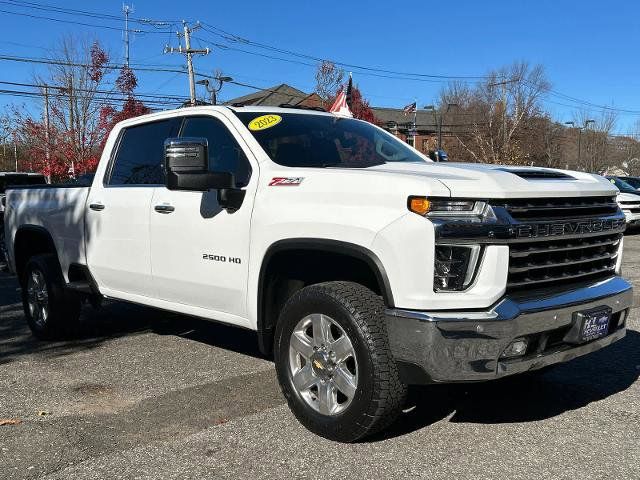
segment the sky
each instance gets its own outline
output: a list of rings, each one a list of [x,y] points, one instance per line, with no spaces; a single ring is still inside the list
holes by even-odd
[[[314,90],[315,57],[367,68],[346,67],[371,105],[401,108],[417,99],[418,107],[433,103],[449,77],[464,77],[463,81],[476,82],[474,78],[518,60],[543,65],[553,90],[543,101],[555,119],[562,122],[572,120],[578,110],[589,110],[588,116],[598,118],[601,104],[618,110],[617,133],[633,132],[640,117],[640,64],[637,57],[640,44],[640,2],[613,0],[598,2],[590,0],[470,1],[332,1],[199,1],[140,0],[132,2],[134,19],[150,19],[157,23],[132,22],[129,28],[143,31],[131,35],[130,53],[132,64],[177,71],[185,68],[184,55],[163,53],[164,44],[178,45],[181,40],[176,35],[182,19],[205,26],[193,33],[192,48],[212,48],[209,55],[195,58],[195,71],[211,75],[217,68],[236,82],[263,88],[286,83],[308,92]],[[122,63],[124,55],[122,1],[54,0],[0,0],[0,78],[0,82],[31,83],[47,66],[9,61],[1,57],[49,58],[62,37],[71,35],[79,41],[99,40],[107,50],[113,63]],[[188,79],[184,73],[137,71],[140,94],[167,96],[188,96]],[[6,92],[0,95],[0,109],[8,104],[21,104],[34,113],[41,111],[40,98],[17,98]],[[256,91],[245,86],[226,84],[219,96],[228,99]],[[31,88],[0,83],[0,90],[27,90]]]

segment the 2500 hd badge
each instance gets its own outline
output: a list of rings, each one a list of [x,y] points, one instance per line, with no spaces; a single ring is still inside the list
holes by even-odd
[[[208,260],[213,261],[226,263],[227,262],[237,264],[241,264],[241,259],[238,257],[229,257],[222,255],[217,255],[204,253],[202,257],[204,260]]]

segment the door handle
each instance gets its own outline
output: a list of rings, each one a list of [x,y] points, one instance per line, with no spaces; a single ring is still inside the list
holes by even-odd
[[[168,214],[174,212],[175,208],[173,206],[169,205],[156,205],[154,208],[155,211],[159,213]]]
[[[105,205],[101,203],[93,203],[89,205],[89,207],[90,209],[96,211],[101,211],[105,209]]]

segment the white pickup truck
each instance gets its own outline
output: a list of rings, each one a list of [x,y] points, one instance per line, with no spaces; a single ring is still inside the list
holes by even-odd
[[[631,285],[620,276],[625,217],[616,204],[617,189],[604,178],[586,173],[492,165],[434,163],[389,133],[369,123],[322,112],[290,108],[200,106],[153,114],[119,123],[109,137],[91,186],[27,187],[7,191],[6,232],[10,265],[21,282],[26,318],[35,335],[48,338],[60,335],[78,320],[81,300],[118,299],[257,330],[260,350],[273,353],[281,387],[294,414],[309,430],[338,441],[354,441],[387,426],[401,412],[408,384],[482,381],[542,368],[598,350],[622,338],[632,299]]]

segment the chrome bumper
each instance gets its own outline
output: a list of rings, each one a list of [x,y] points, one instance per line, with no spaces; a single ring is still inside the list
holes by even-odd
[[[539,292],[528,297],[521,294],[505,297],[488,311],[445,311],[431,312],[395,309],[385,311],[390,346],[403,380],[407,383],[460,382],[484,381],[540,368],[557,363],[564,362],[607,346],[624,337],[626,332],[626,318],[633,301],[631,285],[619,276],[567,290]],[[605,337],[583,344],[574,344],[564,340],[574,326],[574,313],[604,306],[611,308],[612,314],[609,332]],[[530,341],[525,356],[513,358],[501,358],[502,353],[513,340],[524,337]]]

